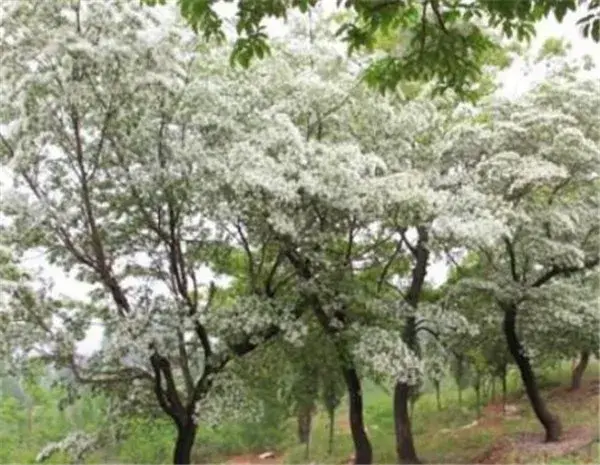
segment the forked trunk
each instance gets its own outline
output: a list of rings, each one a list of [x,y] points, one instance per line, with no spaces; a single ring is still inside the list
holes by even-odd
[[[577,364],[574,368],[572,372],[572,376],[571,387],[572,390],[578,390],[581,386],[583,375],[589,362],[590,355],[590,351],[582,351],[579,360]]]
[[[191,455],[196,433],[196,426],[191,420],[188,423],[177,428],[177,436],[174,454],[173,463],[177,465],[182,464],[186,465],[191,463]]]
[[[515,306],[509,306],[504,309],[504,331],[509,350],[515,361],[520,373],[527,394],[534,411],[537,417],[542,424],[545,430],[547,442],[557,442],[560,438],[562,428],[559,418],[550,413],[542,397],[538,388],[533,370],[524,349],[517,336],[516,329],[516,324],[517,310]]]
[[[344,379],[347,386],[349,397],[349,415],[350,427],[355,450],[355,465],[368,465],[372,463],[372,448],[365,430],[363,415],[363,404],[360,380],[355,368],[351,366],[343,368]]]
[[[407,383],[396,383],[394,394],[394,414],[395,424],[396,448],[398,463],[405,464],[416,464],[420,463],[416,453],[413,440],[409,410],[410,387]]]

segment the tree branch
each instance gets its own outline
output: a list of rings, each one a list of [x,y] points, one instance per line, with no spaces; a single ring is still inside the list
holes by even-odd
[[[532,285],[532,287],[539,287],[549,281],[556,276],[561,275],[567,275],[571,273],[581,272],[587,269],[590,269],[598,265],[600,261],[598,257],[585,261],[583,267],[558,267],[554,266],[547,272],[538,278]]]
[[[509,261],[511,273],[514,282],[519,282],[520,279],[517,270],[516,259],[514,249],[512,244],[508,237],[504,236],[503,239],[504,245],[505,243],[506,250],[509,256]]]
[[[150,359],[154,371],[155,383],[155,394],[159,403],[165,412],[170,415],[177,424],[183,424],[186,419],[182,417],[184,411],[178,391],[177,391],[169,361],[155,350]],[[167,389],[163,389],[162,384],[163,375]]]
[[[376,289],[377,294],[380,294],[384,281],[386,280],[389,269],[400,253],[402,249],[403,240],[398,240],[394,251],[384,266],[378,280]]]

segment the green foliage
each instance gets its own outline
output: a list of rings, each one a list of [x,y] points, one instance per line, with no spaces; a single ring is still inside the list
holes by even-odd
[[[588,3],[588,13],[577,21],[582,30],[582,33],[585,38],[590,38],[596,42],[600,42],[600,0],[590,0]]]
[[[481,71],[487,57],[498,50],[497,44],[488,37],[484,30],[489,27],[500,30],[508,38],[516,37],[520,41],[529,41],[535,32],[535,23],[552,14],[560,23],[568,12],[577,9],[577,0],[478,0],[471,2],[457,2],[430,0],[424,2],[413,0],[398,1],[374,0],[338,0],[337,4],[349,14],[336,16],[344,22],[339,28],[338,33],[348,45],[349,54],[359,50],[373,50],[382,36],[399,31],[405,39],[401,53],[391,53],[371,66],[365,75],[365,81],[382,91],[393,89],[400,83],[406,81],[435,79],[438,83],[437,91],[452,89],[465,98],[474,99],[472,87],[481,77]],[[254,57],[261,58],[269,54],[269,39],[262,23],[265,18],[287,18],[290,9],[305,13],[322,2],[318,0],[254,0],[237,3],[236,28],[237,35],[230,61],[247,69]],[[178,0],[181,12],[196,32],[201,32],[206,39],[224,40],[223,22],[214,9],[214,0]],[[588,11],[579,21],[584,37],[591,37],[595,42],[600,42],[600,1],[594,0],[588,2]],[[164,4],[166,0],[141,0],[148,5]]]
[[[567,55],[568,50],[572,48],[571,44],[560,38],[555,38],[551,37],[546,40],[542,45],[541,49],[535,61],[540,62],[550,57],[563,57]]]

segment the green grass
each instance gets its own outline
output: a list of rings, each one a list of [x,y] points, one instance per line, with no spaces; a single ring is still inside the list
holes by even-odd
[[[466,429],[459,429],[477,419],[473,389],[464,390],[462,406],[458,406],[456,386],[451,380],[445,380],[442,386],[442,411],[438,411],[434,392],[427,392],[419,398],[412,416],[412,422],[418,454],[425,463],[473,463],[499,441],[523,432],[541,432],[541,428],[523,394],[518,374],[512,371],[509,377],[509,403],[518,405],[522,413],[518,419],[503,419],[499,417],[492,421],[484,408],[484,419],[480,425]],[[258,454],[266,450],[275,450],[285,463],[346,463],[353,450],[344,403],[337,413],[333,455],[328,455],[328,422],[325,413],[319,412],[314,419],[309,461],[305,457],[305,447],[296,444],[296,426],[293,419],[283,420],[276,408],[264,418],[239,423],[226,421],[216,429],[200,426],[193,457],[196,463],[219,463],[234,455]],[[48,442],[62,438],[74,426],[91,432],[102,420],[98,401],[85,398],[65,411],[57,411],[55,393],[39,399],[31,417],[12,400],[0,399],[0,463],[32,463],[39,450]],[[86,463],[171,463],[174,429],[168,420],[156,420],[137,418],[128,423],[126,439],[96,452],[87,458]],[[598,398],[591,396],[578,398],[566,393],[564,388],[569,384],[570,364],[564,363],[543,370],[537,375],[552,411],[560,415],[565,429],[583,425],[598,427]],[[396,463],[391,395],[367,380],[364,384],[364,415],[376,463]],[[560,457],[550,458],[518,455],[503,457],[506,463],[526,462],[530,463],[565,464],[600,463],[598,447],[596,443]],[[598,379],[599,363],[592,363],[586,373],[586,380]],[[49,463],[67,463],[68,457],[56,455]]]
[[[500,439],[519,432],[542,432],[541,428],[524,395],[516,372],[511,372],[508,385],[509,391],[509,403],[517,404],[522,412],[520,418],[507,420],[499,418],[496,422],[483,421],[484,426],[479,425],[463,430],[458,430],[477,419],[474,391],[464,390],[462,409],[457,402],[457,389],[449,379],[442,386],[442,411],[438,411],[434,392],[423,394],[416,404],[412,422],[416,446],[420,458],[427,463],[472,463]],[[365,382],[365,420],[373,447],[375,463],[396,463],[391,396],[372,384]],[[336,433],[334,452],[330,457],[327,453],[328,432],[326,418],[319,414],[314,428],[309,461],[317,463],[345,463],[353,450],[349,432],[338,426]],[[598,426],[598,399],[593,397],[582,403],[571,403],[568,396],[548,399],[552,410],[560,416],[565,428],[582,425]],[[555,389],[559,386],[568,386],[570,377],[570,365],[565,363],[544,370],[537,375],[546,397],[548,390]],[[567,462],[554,461],[546,463],[592,463],[591,459],[597,460],[597,450],[592,447],[564,457]],[[286,452],[284,460],[290,463],[306,463],[304,446],[296,446]],[[598,377],[598,363],[590,365],[586,374],[587,381]],[[340,411],[337,418],[343,418],[347,415],[346,411]]]

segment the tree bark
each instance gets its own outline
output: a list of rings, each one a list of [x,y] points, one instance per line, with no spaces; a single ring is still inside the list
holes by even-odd
[[[571,390],[578,390],[581,386],[582,378],[588,364],[590,356],[590,351],[585,350],[581,352],[579,361],[575,367],[572,372]]]
[[[355,450],[355,465],[368,465],[372,463],[372,447],[365,430],[363,415],[363,404],[360,380],[354,366],[343,368],[344,379],[347,386],[349,397],[349,415],[350,427]]]
[[[507,368],[505,367],[502,372],[502,395],[503,415],[506,411],[507,395]]]
[[[416,464],[420,463],[415,450],[411,425],[411,414],[408,410],[408,404],[410,400],[410,387],[405,383],[398,382],[395,387],[394,396],[394,413],[396,444],[397,461],[401,464],[411,463]],[[418,239],[416,246],[411,247],[404,237],[405,242],[411,251],[415,260],[412,272],[411,283],[406,295],[405,300],[413,309],[417,309],[420,299],[427,271],[429,252],[427,247],[428,239],[428,229],[424,226],[417,226]],[[417,326],[415,316],[408,316],[403,331],[402,339],[409,349],[419,355],[419,349],[417,335]]]
[[[476,376],[474,387],[476,395],[476,405],[477,419],[481,418],[481,376],[479,372],[480,371],[477,371]]]
[[[331,456],[333,452],[334,437],[335,419],[335,409],[330,409],[328,410],[329,422],[329,427],[328,450],[328,455]]]
[[[518,338],[516,331],[517,308],[513,305],[509,305],[504,308],[504,322],[503,327],[509,350],[515,361],[520,373],[527,394],[533,409],[538,419],[542,424],[545,430],[547,442],[555,442],[559,440],[562,430],[561,424],[559,418],[552,414],[548,409],[545,402],[541,396],[532,367],[526,354],[524,348]]]
[[[190,420],[187,424],[179,426],[178,425],[177,432],[176,446],[175,444],[173,463],[176,465],[181,465],[179,464],[187,465],[191,463],[191,452],[195,440],[196,430],[196,425]]]
[[[464,373],[464,364],[463,357],[459,355],[456,356],[457,363],[457,367],[456,371],[455,378],[457,384],[458,404],[459,407],[462,407],[462,389]]]
[[[394,414],[395,424],[396,448],[398,463],[405,464],[419,464],[420,462],[417,456],[413,440],[409,410],[410,387],[407,383],[396,383],[394,394]]]
[[[433,381],[434,385],[436,394],[436,398],[437,410],[440,411],[442,410],[441,399],[440,386],[440,382],[439,380],[435,380]]]
[[[309,440],[310,434],[312,415],[312,405],[303,405],[299,407],[297,415],[298,429],[298,436],[300,444],[307,444]]]

